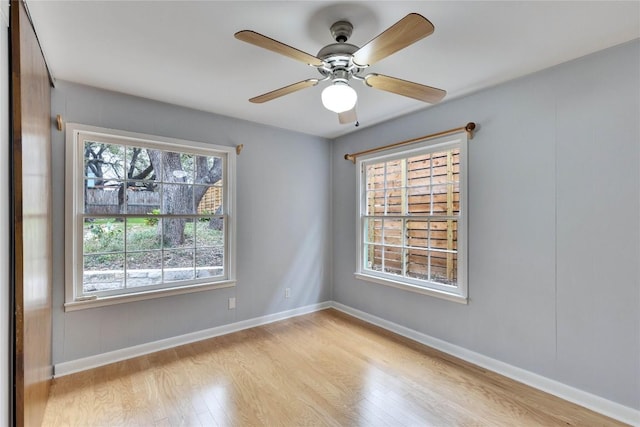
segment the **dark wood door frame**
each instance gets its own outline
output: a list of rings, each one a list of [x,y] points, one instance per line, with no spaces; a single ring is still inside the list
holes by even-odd
[[[51,126],[52,122],[50,101],[51,79],[25,3],[21,0],[14,0],[10,6],[10,85],[11,107],[10,189],[12,224],[11,229],[11,269],[12,339],[11,424],[18,426],[39,426],[42,422],[52,376],[51,342],[52,311],[51,300],[52,284],[51,245]]]

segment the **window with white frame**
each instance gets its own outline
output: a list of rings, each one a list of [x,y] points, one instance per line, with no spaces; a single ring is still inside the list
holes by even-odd
[[[460,302],[466,302],[467,294],[466,270],[466,163],[467,133],[460,133],[385,152],[358,159],[359,216],[358,221],[358,263],[356,277],[363,279],[445,298]]]
[[[233,252],[234,148],[72,124],[67,124],[67,187],[67,280],[66,307],[101,305],[106,302],[230,286],[235,278]]]

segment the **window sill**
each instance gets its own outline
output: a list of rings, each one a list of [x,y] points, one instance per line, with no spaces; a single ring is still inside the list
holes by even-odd
[[[462,304],[468,304],[468,298],[455,293],[452,293],[435,289],[431,289],[402,282],[365,274],[361,273],[354,273],[354,276],[358,279],[383,285],[393,287],[404,290],[443,299]]]
[[[131,302],[185,294],[224,288],[234,287],[236,283],[235,279],[221,282],[217,282],[209,284],[201,284],[195,285],[161,289],[146,291],[135,293],[112,296],[100,297],[89,299],[65,302],[64,307],[65,312],[87,309]]]

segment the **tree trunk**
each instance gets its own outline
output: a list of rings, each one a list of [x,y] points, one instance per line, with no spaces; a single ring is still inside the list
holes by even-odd
[[[175,172],[190,172],[183,169],[179,153],[154,150],[149,149],[148,154],[157,177],[161,177],[164,184],[162,200],[163,204],[162,214],[196,214],[198,205],[208,188],[206,185],[210,185],[220,181],[222,174],[222,162],[220,158],[215,158],[212,167],[208,168],[207,157],[197,156],[195,162],[195,183],[204,185],[187,184],[187,180],[184,174]],[[173,218],[159,221],[158,233],[162,233],[165,247],[177,247],[183,244],[185,239],[184,235],[185,219]],[[162,174],[158,173],[162,169]]]

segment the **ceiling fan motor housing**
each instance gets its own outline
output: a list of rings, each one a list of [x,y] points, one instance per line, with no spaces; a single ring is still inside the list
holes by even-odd
[[[355,65],[352,60],[353,55],[359,48],[356,46],[348,43],[340,42],[327,45],[318,52],[317,57],[323,60],[327,67],[318,68],[318,71],[325,77],[335,75],[337,71],[345,71],[348,75],[347,80],[352,75],[360,71]]]
[[[352,44],[346,43],[353,31],[353,25],[345,19],[334,23],[330,28],[330,32],[336,43],[330,44],[324,47],[318,52],[317,57],[323,60],[327,66],[318,68],[319,72],[325,77],[331,78],[334,81],[338,80],[347,81],[351,78],[353,74],[359,72],[352,60],[353,54],[360,48]]]
[[[353,26],[350,22],[346,21],[338,21],[333,24],[330,28],[331,34],[334,40],[339,43],[343,43],[347,41],[350,37],[353,30]]]

